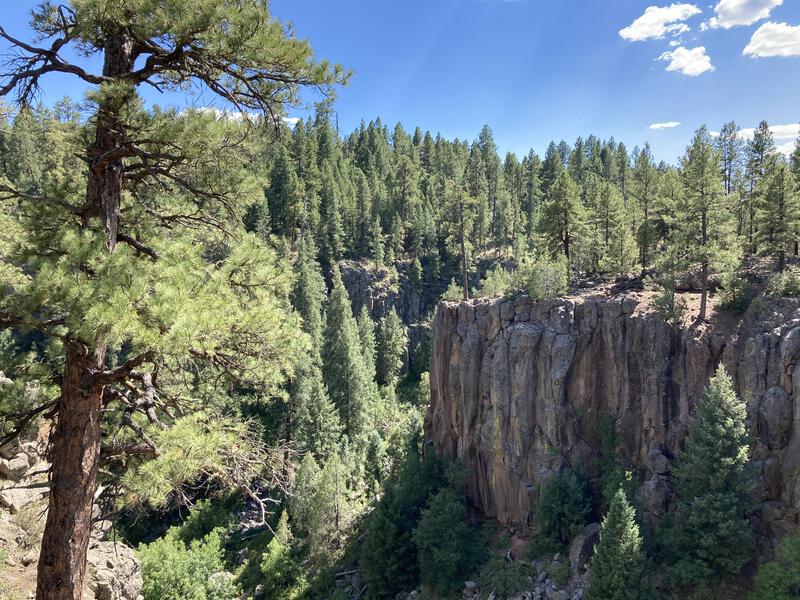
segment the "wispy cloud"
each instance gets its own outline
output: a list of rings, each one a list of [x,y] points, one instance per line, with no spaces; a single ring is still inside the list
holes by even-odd
[[[681,122],[677,121],[670,121],[668,122],[654,123],[649,125],[649,129],[654,130],[659,130],[670,129],[675,128],[681,125]]]
[[[800,56],[800,26],[793,26],[783,23],[768,22],[757,29],[754,33],[749,43],[744,50],[742,54],[753,57],[783,57]]]
[[[720,0],[715,7],[716,16],[703,23],[700,29],[715,28],[723,28],[727,29],[737,26],[750,25],[758,21],[769,17],[773,9],[782,5],[784,0]]]
[[[690,31],[689,26],[684,23],[687,19],[702,12],[698,7],[692,4],[680,4],[676,3],[665,7],[651,6],[646,9],[643,15],[638,18],[630,25],[619,31],[619,35],[624,39],[631,41],[642,41],[650,39],[660,39],[669,34],[676,35]]]
[[[706,49],[702,46],[690,49],[680,46],[673,50],[662,53],[657,60],[669,62],[666,68],[667,71],[677,71],[685,75],[695,77],[715,69],[710,58],[706,53]]]

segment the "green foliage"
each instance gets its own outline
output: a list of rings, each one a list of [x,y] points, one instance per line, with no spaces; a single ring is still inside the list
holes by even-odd
[[[787,535],[780,543],[774,560],[760,566],[753,582],[753,589],[748,600],[792,600],[800,598],[800,534]]]
[[[223,559],[221,533],[216,529],[200,540],[194,540],[188,545],[179,539],[177,528],[172,528],[166,536],[150,544],[140,546],[137,553],[141,563],[143,585],[142,592],[145,600],[234,600],[239,597],[240,591],[230,580],[220,574],[226,571]]]
[[[159,456],[151,460],[131,465],[121,479],[125,503],[131,506],[147,505],[161,509],[187,488],[194,486],[203,478],[210,478],[219,481],[224,489],[236,486],[237,481],[250,481],[259,476],[264,466],[270,464],[269,458],[260,442],[259,433],[252,423],[242,422],[216,415],[197,412],[178,419],[172,427],[162,430],[154,427],[151,433],[153,441],[160,450]]]
[[[800,271],[796,267],[792,267],[771,276],[766,287],[766,292],[772,295],[782,297],[800,297]]]
[[[534,300],[551,299],[565,294],[568,286],[568,265],[564,256],[553,259],[543,255],[533,258],[525,258],[519,268],[519,278],[522,289]]]
[[[536,510],[536,523],[539,527],[541,535],[557,550],[565,550],[574,537],[581,532],[587,523],[587,519],[591,511],[591,497],[586,474],[582,467],[566,468],[553,477],[543,486]]]
[[[464,579],[481,561],[485,550],[476,530],[467,523],[467,515],[463,497],[450,487],[445,487],[432,496],[427,506],[422,512],[413,536],[417,551],[420,570],[420,579],[423,587],[437,594],[445,595],[459,591]]]
[[[445,484],[443,465],[439,459],[429,455],[423,458],[418,449],[416,435],[409,440],[410,446],[404,460],[386,484],[384,494],[368,521],[363,547],[361,563],[369,598],[393,598],[400,591],[413,588],[417,583],[419,576],[417,549],[413,539],[413,533],[428,498]]]
[[[672,564],[671,575],[677,583],[689,583],[721,581],[738,574],[744,564],[749,560],[753,546],[752,534],[746,513],[750,505],[753,482],[747,468],[747,456],[749,441],[745,425],[746,407],[734,391],[732,381],[721,365],[709,382],[705,396],[697,404],[694,416],[690,422],[685,450],[675,466],[674,473],[679,504],[679,519],[673,532],[667,535],[666,558]]]
[[[733,270],[723,274],[722,289],[719,300],[719,306],[724,309],[737,313],[744,312],[747,308],[751,299],[752,291],[750,286],[746,280]]]
[[[498,266],[487,272],[482,280],[479,289],[474,293],[474,297],[485,298],[502,297],[513,290],[515,286],[515,278],[514,273],[501,266]]]
[[[565,562],[561,562],[557,563],[551,563],[548,573],[550,578],[559,586],[564,586],[569,579],[571,573],[569,564]]]
[[[451,302],[459,302],[464,299],[463,292],[463,288],[455,282],[455,279],[451,279],[450,283],[443,294],[442,297],[443,300]]]
[[[587,600],[645,600],[650,597],[647,573],[647,565],[638,526],[635,519],[635,513],[623,490],[619,489],[614,495],[602,523],[599,542],[595,547],[592,559]]]
[[[353,317],[349,298],[337,267],[333,273],[333,287],[328,301],[324,339],[323,360],[323,372],[326,385],[331,399],[339,411],[344,431],[353,443],[358,444],[362,442],[367,426],[367,412],[369,404],[373,401],[369,376],[362,352],[357,322]]]
[[[531,566],[521,561],[510,562],[501,556],[492,555],[489,559],[481,568],[477,578],[481,589],[494,591],[500,597],[511,597],[520,592],[529,589],[531,585],[531,577],[533,573]]]
[[[377,382],[382,385],[395,385],[403,363],[403,357],[406,351],[408,340],[404,327],[393,307],[388,315],[384,318],[381,324],[377,348],[376,368]]]
[[[622,488],[630,498],[634,491],[634,483],[629,473],[621,465],[618,456],[618,449],[620,442],[615,426],[613,417],[609,414],[602,414],[598,419],[599,455],[599,462],[603,508],[608,508],[617,491]]]
[[[275,529],[274,536],[268,545],[262,557],[261,568],[263,589],[267,598],[274,598],[285,597],[287,592],[293,585],[299,570],[298,566],[291,555],[291,534],[288,524],[287,514],[285,510],[281,515],[278,525]]]

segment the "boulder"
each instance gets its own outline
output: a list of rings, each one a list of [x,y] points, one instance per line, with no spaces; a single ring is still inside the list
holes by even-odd
[[[574,575],[579,575],[591,558],[595,544],[599,541],[600,524],[595,522],[587,525],[582,532],[575,537],[571,544],[569,552],[569,558],[571,570]]]
[[[141,571],[133,549],[121,543],[95,541],[90,546],[87,556],[87,574],[84,594],[85,598],[93,600],[143,600]]]
[[[20,453],[10,459],[0,458],[0,476],[13,481],[18,481],[23,477],[30,467],[30,463],[28,455],[24,453]]]
[[[0,507],[6,508],[12,513],[17,513],[27,506],[44,498],[48,492],[47,488],[41,487],[8,487],[0,490]]]

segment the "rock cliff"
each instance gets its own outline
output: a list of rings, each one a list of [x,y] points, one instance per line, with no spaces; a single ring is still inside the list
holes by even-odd
[[[533,302],[526,297],[440,304],[434,321],[431,366],[431,403],[425,424],[426,442],[439,453],[462,460],[469,472],[469,490],[476,508],[503,523],[529,524],[542,484],[567,464],[582,463],[596,477],[600,419],[612,419],[621,443],[620,456],[641,484],[642,505],[653,525],[674,505],[669,476],[671,460],[680,453],[690,413],[717,364],[724,363],[748,409],[748,426],[752,436],[751,459],[759,481],[759,503],[754,518],[760,531],[774,540],[797,528],[800,514],[800,301],[758,299],[744,315],[716,314],[710,324],[701,326],[670,326],[644,310],[644,295],[631,294]]]

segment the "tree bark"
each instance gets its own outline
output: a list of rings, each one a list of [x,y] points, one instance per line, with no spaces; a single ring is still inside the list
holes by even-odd
[[[81,600],[86,566],[86,556],[91,533],[91,519],[101,448],[101,407],[104,386],[92,380],[92,373],[104,368],[106,349],[101,339],[91,342],[75,339],[68,345],[52,451],[51,487],[48,512],[38,566],[36,600]],[[85,205],[82,216],[82,230],[99,227],[105,235],[108,252],[113,252],[116,246],[123,185],[124,165],[121,149],[126,141],[126,132],[120,114],[128,100],[125,94],[115,91],[101,101],[95,119],[95,138],[87,148],[88,174]],[[109,37],[104,50],[104,77],[115,78],[130,72],[134,63],[132,41],[120,32]]]
[[[49,506],[38,566],[37,589],[37,600],[81,600],[91,526],[93,499],[100,458],[102,387],[92,383],[88,373],[103,366],[105,355],[105,348],[93,351],[71,347],[67,350],[61,395],[58,405],[58,420],[53,439],[52,452],[53,458]]]

